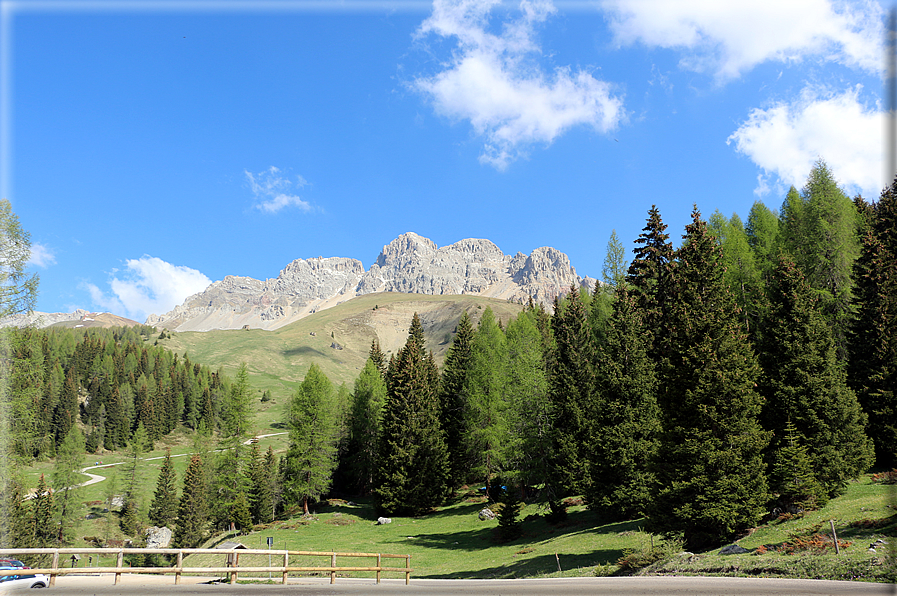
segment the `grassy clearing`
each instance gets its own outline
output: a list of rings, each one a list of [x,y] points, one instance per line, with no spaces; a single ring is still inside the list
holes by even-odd
[[[591,512],[580,506],[571,507],[568,522],[554,527],[545,521],[536,505],[527,505],[522,512],[524,536],[505,545],[495,541],[497,521],[480,521],[476,514],[485,504],[471,493],[430,515],[418,518],[393,518],[392,524],[377,527],[375,513],[369,502],[321,504],[309,519],[296,518],[277,522],[236,539],[250,548],[265,548],[267,536],[274,537],[274,549],[411,554],[415,578],[486,578],[564,577],[627,574],[617,562],[627,552],[644,552],[661,546],[661,540],[641,531],[644,519],[605,525]],[[875,554],[867,551],[870,542],[882,537],[893,545],[897,537],[897,518],[888,503],[889,487],[871,484],[866,476],[822,510],[800,518],[773,522],[758,528],[738,543],[749,550],[765,545],[770,549],[766,554],[718,555],[719,548],[703,553],[683,553],[671,548],[661,560],[637,572],[643,574],[681,574],[780,577],[890,581],[894,578],[893,559],[883,547]],[[828,531],[828,519],[835,519],[839,539],[852,543],[837,556],[832,549],[787,555],[772,550],[797,536]],[[196,556],[196,565],[220,564],[219,556]],[[297,563],[291,558],[291,564],[325,565],[322,559]],[[211,545],[226,538],[221,535],[207,544]],[[240,565],[252,565],[248,555]],[[340,565],[354,564],[348,560],[339,560]]]

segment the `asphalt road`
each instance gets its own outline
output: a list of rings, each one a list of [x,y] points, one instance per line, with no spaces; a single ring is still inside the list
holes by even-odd
[[[897,595],[894,585],[857,582],[791,579],[724,578],[717,577],[630,577],[626,578],[582,578],[503,580],[413,580],[407,587],[402,580],[386,580],[379,585],[370,580],[339,579],[337,584],[331,585],[325,581],[298,581],[286,585],[210,584],[174,585],[170,577],[165,582],[153,577],[142,583],[136,578],[117,586],[113,585],[110,577],[75,583],[66,578],[59,578],[53,594],[91,596],[114,595],[125,596],[239,594],[266,596],[359,595],[408,596],[412,595],[539,596],[545,595],[568,596],[588,595],[603,596],[633,596],[637,595],[692,596],[886,596]]]

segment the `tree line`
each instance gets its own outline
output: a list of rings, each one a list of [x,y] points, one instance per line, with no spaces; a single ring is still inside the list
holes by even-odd
[[[674,248],[658,208],[652,206],[630,262],[615,232],[608,243],[603,279],[590,291],[573,287],[547,310],[531,301],[515,319],[502,323],[486,308],[477,319],[463,313],[441,370],[425,346],[423,324],[415,314],[404,347],[388,359],[375,341],[352,390],[334,386],[314,364],[288,403],[289,448],[278,457],[250,443],[250,390],[245,364],[232,381],[162,350],[95,338],[74,343],[27,329],[13,345],[23,378],[44,379],[35,393],[24,380],[13,393],[26,404],[41,404],[50,386],[62,397],[67,382],[91,396],[80,410],[89,444],[127,445],[134,464],[124,481],[133,487],[141,449],[179,422],[199,430],[179,497],[171,464],[164,465],[149,509],[128,492],[122,519],[148,520],[175,528],[176,545],[199,545],[212,526],[245,529],[281,514],[308,513],[316,500],[329,493],[370,494],[383,514],[421,515],[444,503],[459,488],[476,482],[494,500],[539,499],[551,521],[566,516],[565,497],[578,494],[607,521],[646,516],[650,531],[683,538],[690,549],[718,544],[757,524],[770,510],[797,511],[818,508],[873,464],[888,468],[897,462],[894,394],[897,347],[893,322],[897,313],[897,181],[874,202],[845,196],[827,165],[819,161],[801,191],[791,188],[778,212],[757,201],[746,219],[714,213],[705,220],[695,206],[678,248]],[[17,448],[23,455],[62,453],[67,435],[54,429],[52,446],[26,416]],[[57,353],[70,354],[69,364],[54,372]],[[124,394],[131,396],[132,408],[112,406]],[[127,428],[131,438],[120,442],[113,428]],[[34,503],[32,519],[47,505]],[[220,453],[212,453],[214,428]]]

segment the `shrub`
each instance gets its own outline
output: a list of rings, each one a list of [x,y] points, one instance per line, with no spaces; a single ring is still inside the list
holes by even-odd
[[[503,542],[508,542],[519,538],[522,534],[522,528],[518,516],[523,504],[519,497],[519,490],[514,487],[508,487],[505,493],[500,512],[498,514],[498,529],[499,539]]]
[[[623,555],[617,562],[622,572],[633,572],[648,566],[657,562],[669,559],[682,551],[683,544],[680,540],[672,539],[661,540],[658,544],[654,544],[653,539],[639,548],[633,549],[624,549]]]

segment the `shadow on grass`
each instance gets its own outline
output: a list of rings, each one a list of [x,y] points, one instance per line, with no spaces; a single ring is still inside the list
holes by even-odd
[[[300,346],[298,347],[284,350],[280,353],[285,357],[309,357],[315,355],[322,357],[328,357],[324,353],[309,346]]]
[[[527,545],[535,541],[587,533],[599,535],[604,534],[613,535],[628,531],[634,532],[639,530],[640,520],[600,525],[594,525],[594,515],[590,512],[585,511],[569,514],[567,522],[553,526],[542,518],[523,522],[521,526],[523,534],[519,539],[503,544],[506,546],[518,544]],[[475,530],[440,533],[420,534],[414,537],[414,544],[423,547],[444,550],[453,550],[478,551],[497,545],[494,538],[497,527],[493,522],[483,522],[483,527]],[[615,561],[623,554],[615,549],[616,556],[611,560]]]
[[[442,574],[416,574],[415,577],[423,579],[488,579],[511,578],[524,578],[557,573],[559,563],[562,570],[567,570],[593,566],[599,564],[611,564],[617,561],[622,555],[622,550],[610,549],[612,550],[597,550],[587,554],[567,555],[559,552],[557,556],[553,553],[524,558],[526,555],[516,555],[521,559],[509,564],[472,571],[460,571]]]

